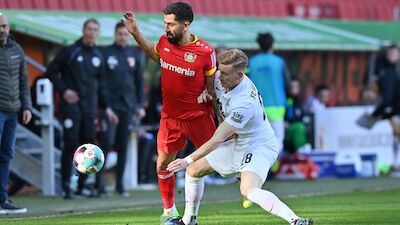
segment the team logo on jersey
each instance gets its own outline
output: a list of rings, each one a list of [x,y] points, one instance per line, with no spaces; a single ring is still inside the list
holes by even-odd
[[[165,47],[164,50],[164,51],[169,52],[170,52],[170,49]]]
[[[101,62],[100,58],[96,56],[95,55],[92,59],[92,63],[94,67],[99,67]]]
[[[243,121],[244,116],[241,114],[237,112],[233,112],[233,117],[232,115],[231,120],[237,123],[242,123]]]
[[[185,60],[185,61],[190,62],[194,62],[197,56],[195,53],[187,52],[186,52],[184,56]]]
[[[118,65],[118,61],[116,57],[117,56],[109,56],[107,60],[108,67],[112,70],[114,70],[114,68]]]
[[[130,67],[134,67],[136,63],[136,61],[134,57],[128,57],[127,60],[128,64]]]

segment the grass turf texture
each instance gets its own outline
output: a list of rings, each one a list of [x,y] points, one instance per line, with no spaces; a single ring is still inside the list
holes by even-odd
[[[360,224],[389,225],[399,224],[400,218],[400,189],[392,190],[360,192],[304,197],[288,198],[282,198],[298,215],[312,217],[316,222],[316,224],[327,225],[342,225],[347,224],[356,225]],[[248,209],[243,209],[239,200],[234,202],[217,202],[213,203],[209,202],[201,205],[198,224],[219,224],[223,225],[234,224],[263,224],[286,225],[288,222],[267,213],[258,206],[254,205]],[[12,220],[1,221],[0,224],[41,224],[45,225],[52,224],[73,224],[75,225],[86,224],[158,224],[159,207],[141,210],[97,213],[49,218]],[[183,212],[183,206],[178,206],[180,212]]]
[[[307,216],[313,218],[317,224],[324,225],[335,224],[339,225],[348,224],[354,225],[363,224],[384,225],[399,224],[400,218],[400,178],[381,177],[368,179],[324,179],[313,181],[267,181],[263,189],[268,189],[276,194],[300,216]],[[59,197],[21,196],[11,197],[17,204],[28,208],[28,213],[16,215],[0,215],[0,224],[74,224],[78,225],[89,224],[159,224],[159,216],[162,212],[161,207],[161,200],[159,192],[155,191],[133,191],[130,198],[114,197],[102,199],[86,199],[64,200]],[[240,201],[240,195],[237,184],[215,187],[207,186],[200,209],[199,224],[262,224],[281,225],[288,224],[283,220],[267,213],[255,204],[250,209],[243,209]],[[175,195],[179,211],[183,214],[184,202],[184,193],[178,190]],[[327,195],[308,196],[317,194],[325,194]],[[390,189],[390,190],[375,191],[373,190]],[[303,196],[292,198],[289,196]]]

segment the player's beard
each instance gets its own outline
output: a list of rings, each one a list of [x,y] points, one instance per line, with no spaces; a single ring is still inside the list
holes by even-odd
[[[175,35],[170,32],[167,32],[168,41],[172,44],[176,44],[182,39],[183,35],[182,31],[181,33],[179,33],[175,34]],[[171,36],[173,37],[170,37]]]

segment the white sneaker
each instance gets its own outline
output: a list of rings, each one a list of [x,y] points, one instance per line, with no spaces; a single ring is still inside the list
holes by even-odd
[[[6,200],[5,202],[0,204],[0,214],[9,214],[26,213],[28,209],[20,207],[13,204],[10,200]]]

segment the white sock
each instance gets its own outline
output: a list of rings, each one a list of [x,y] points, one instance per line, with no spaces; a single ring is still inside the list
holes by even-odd
[[[203,195],[204,187],[204,181],[203,177],[199,178],[189,176],[186,172],[185,177],[185,211],[182,220],[186,225],[193,225],[197,223],[197,216],[200,204],[200,201]]]
[[[247,194],[247,199],[259,205],[265,210],[271,213],[284,219],[290,223],[294,221],[299,218],[291,209],[282,202],[279,199],[276,195],[271,192],[255,187],[249,191],[248,196]]]
[[[177,210],[175,204],[170,208],[168,209],[164,209],[164,213],[171,215],[173,215],[176,211]]]

